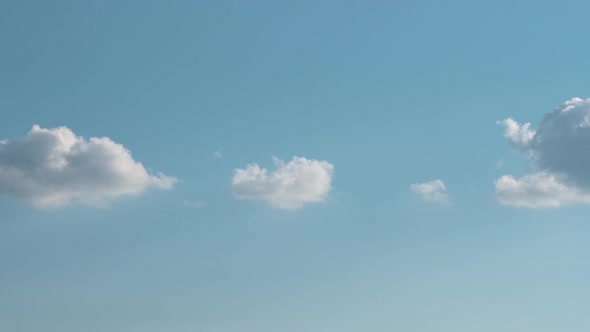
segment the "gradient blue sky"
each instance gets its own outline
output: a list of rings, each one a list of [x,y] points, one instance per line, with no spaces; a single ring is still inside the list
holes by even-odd
[[[517,208],[498,204],[493,183],[504,173],[519,177],[529,173],[530,164],[507,143],[496,121],[511,117],[532,124],[572,97],[590,98],[588,24],[588,2],[510,1],[481,4],[464,1],[304,1],[223,1],[219,2],[159,1],[6,1],[0,2],[0,139],[12,140],[25,136],[35,123],[46,129],[65,126],[84,138],[107,137],[125,146],[147,169],[178,178],[173,190],[148,190],[141,196],[117,198],[101,209],[78,204],[52,209],[38,208],[8,195],[0,196],[0,330],[15,332],[137,332],[345,332],[368,331],[460,332],[589,331],[590,229],[587,206],[582,204],[548,209]],[[324,202],[307,204],[296,210],[277,209],[260,201],[235,199],[231,185],[234,169],[253,163],[273,170],[272,155],[288,161],[295,155],[334,164],[332,188]],[[452,207],[424,201],[409,186],[437,179],[444,180]]]

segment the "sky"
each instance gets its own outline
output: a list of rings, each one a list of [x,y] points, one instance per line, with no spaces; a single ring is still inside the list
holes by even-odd
[[[587,18],[590,4],[582,1],[229,1],[4,1],[0,7],[0,331],[88,332],[348,332],[365,331],[464,332],[589,331],[589,257],[590,159],[586,148],[590,142],[590,69]]]

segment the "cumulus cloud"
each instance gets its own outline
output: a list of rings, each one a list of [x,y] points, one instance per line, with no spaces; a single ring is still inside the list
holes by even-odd
[[[536,133],[535,131],[530,128],[532,124],[528,123],[521,125],[512,118],[508,118],[504,120],[496,122],[505,127],[504,137],[511,143],[513,147],[520,149],[526,149],[528,144],[532,141]]]
[[[499,202],[506,205],[510,205],[518,207],[536,208],[547,207],[557,207],[568,204],[585,203],[590,203],[590,194],[573,186],[569,186],[560,181],[554,174],[542,172],[527,175],[519,179],[516,179],[510,175],[505,175],[499,178],[495,183],[496,189],[496,195]]]
[[[0,195],[11,197],[43,208],[60,207],[75,203],[93,206],[103,206],[113,199],[127,195],[139,195],[149,188],[170,189],[177,180],[161,173],[152,174],[145,169],[142,164],[134,160],[126,148],[106,137],[85,139],[76,135],[67,127],[44,129],[35,124],[26,136],[13,140],[0,140]]]
[[[321,161],[295,156],[290,162],[286,163],[273,156],[276,170],[270,173],[256,164],[250,164],[244,169],[236,169],[232,181],[234,195],[240,199],[260,200],[275,208],[286,209],[297,209],[308,203],[315,203],[325,201],[331,189],[331,184],[334,166],[326,161]]]
[[[590,204],[590,154],[588,150],[590,143],[590,99],[573,98],[550,113],[546,114],[535,130],[531,129],[531,125],[527,123],[522,125],[510,118],[500,122],[505,128],[504,136],[515,149],[525,155],[530,161],[533,173],[517,179],[509,175],[503,176],[496,181],[496,194],[500,203],[508,205],[527,207],[555,207],[571,204]]]
[[[412,184],[410,187],[413,192],[420,195],[424,201],[437,203],[443,205],[447,206],[451,205],[450,197],[446,192],[446,187],[443,181],[439,179],[428,182],[420,183],[416,184]]]

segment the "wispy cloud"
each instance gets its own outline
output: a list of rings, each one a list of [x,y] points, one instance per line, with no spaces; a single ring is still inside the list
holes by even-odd
[[[188,200],[188,199],[183,201],[183,205],[187,207],[194,208],[199,208],[203,206],[204,204],[204,202],[203,201],[195,200]]]

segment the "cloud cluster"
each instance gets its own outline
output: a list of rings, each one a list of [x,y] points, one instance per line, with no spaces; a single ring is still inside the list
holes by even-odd
[[[446,187],[443,181],[439,179],[428,182],[415,184],[410,185],[410,189],[414,192],[420,195],[424,201],[437,203],[441,205],[447,206],[451,206],[451,201],[449,196],[446,192]]]
[[[308,203],[322,202],[326,199],[331,189],[331,184],[334,166],[325,161],[312,160],[296,156],[286,164],[281,160],[273,156],[276,170],[271,173],[256,164],[250,164],[244,169],[236,169],[232,181],[234,195],[240,199],[260,200],[275,208],[286,209],[297,209]]]
[[[499,201],[503,204],[524,207],[555,207],[571,204],[590,204],[590,125],[590,99],[574,98],[566,102],[551,113],[547,113],[534,131],[529,123],[521,124],[510,118],[500,122],[505,128],[504,136],[515,149],[525,155],[530,160],[533,173],[517,179],[509,175],[502,176],[496,182],[496,194]]]
[[[125,195],[139,195],[149,188],[171,189],[176,179],[160,173],[151,174],[140,163],[135,161],[128,150],[106,137],[85,139],[76,135],[67,127],[44,129],[35,124],[26,136],[18,139],[0,141],[0,195],[12,197],[39,207],[61,207],[69,204],[76,203],[93,206],[103,206],[113,199]]]

